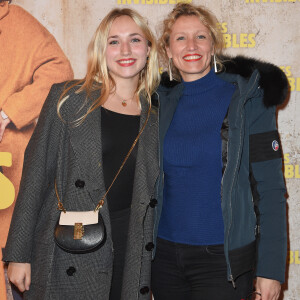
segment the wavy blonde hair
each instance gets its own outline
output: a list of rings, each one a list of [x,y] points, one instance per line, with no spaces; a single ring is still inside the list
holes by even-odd
[[[216,62],[219,67],[219,71],[223,69],[223,66],[221,58],[223,47],[224,49],[224,43],[223,36],[219,28],[219,23],[215,15],[203,6],[197,6],[192,4],[186,3],[178,3],[172,11],[168,14],[167,18],[163,21],[162,28],[162,33],[160,37],[158,42],[159,48],[160,60],[164,68],[168,70],[169,58],[167,54],[166,48],[169,47],[170,35],[172,31],[172,28],[177,19],[182,16],[194,16],[198,17],[201,22],[208,28],[213,41],[216,58]],[[181,81],[181,77],[178,69],[172,63],[171,68],[173,77],[178,81]]]
[[[108,35],[112,25],[115,19],[122,16],[128,16],[139,26],[148,42],[148,46],[150,47],[150,52],[145,67],[140,73],[136,94],[139,96],[143,95],[150,104],[151,102],[151,96],[159,84],[160,78],[158,63],[157,45],[156,40],[145,19],[140,14],[133,10],[128,8],[122,9],[114,9],[108,13],[104,19],[101,22],[93,36],[88,48],[88,59],[87,74],[83,79],[71,84],[66,84],[63,92],[60,97],[57,107],[58,114],[61,118],[60,110],[62,106],[68,98],[68,92],[75,87],[80,87],[75,91],[78,93],[85,91],[88,99],[93,91],[101,90],[101,95],[96,99],[93,102],[84,115],[75,121],[78,124],[84,121],[88,114],[96,109],[104,103],[115,88],[116,84],[108,70],[105,53],[106,52]]]

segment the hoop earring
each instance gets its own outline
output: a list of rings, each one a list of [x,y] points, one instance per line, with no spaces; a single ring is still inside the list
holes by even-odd
[[[168,64],[169,73],[170,81],[174,80],[173,79],[172,71],[171,64],[171,60],[173,59],[169,58],[169,66]]]
[[[216,59],[215,54],[213,55],[214,67],[215,73],[217,73],[218,72],[217,67]]]

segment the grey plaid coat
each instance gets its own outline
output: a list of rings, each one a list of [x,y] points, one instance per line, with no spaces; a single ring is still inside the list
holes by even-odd
[[[42,110],[37,126],[25,152],[25,161],[20,189],[3,258],[4,261],[23,262],[31,263],[32,273],[32,281],[29,292],[25,292],[25,299],[45,299],[82,300],[109,299],[113,260],[113,249],[109,214],[106,202],[100,211],[106,225],[107,237],[105,244],[97,251],[86,254],[69,254],[57,247],[53,237],[55,225],[59,217],[54,187],[54,179],[56,178],[59,193],[66,209],[74,211],[93,210],[104,193],[105,189],[102,166],[101,137],[101,119],[100,109],[93,110],[80,126],[74,127],[69,123],[83,114],[89,104],[84,93],[75,93],[73,88],[69,93],[69,98],[63,105],[61,111],[64,122],[57,115],[56,106],[64,84],[56,84],[52,88]],[[127,250],[123,281],[122,300],[150,299],[150,274],[153,228],[153,220],[155,201],[151,202],[158,173],[158,134],[157,113],[152,111],[147,125],[139,140],[135,174]],[[145,100],[141,99],[142,109],[140,127],[145,121],[148,105]],[[81,185],[75,184],[80,179]]]

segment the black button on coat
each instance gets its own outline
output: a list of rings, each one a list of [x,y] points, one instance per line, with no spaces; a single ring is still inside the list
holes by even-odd
[[[66,271],[67,275],[69,276],[73,276],[76,271],[76,268],[75,268],[73,266],[69,267]]]
[[[75,186],[78,188],[84,188],[85,184],[85,182],[79,179],[77,181],[76,179]]]

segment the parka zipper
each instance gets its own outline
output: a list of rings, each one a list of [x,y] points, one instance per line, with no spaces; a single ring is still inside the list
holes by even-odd
[[[227,248],[226,250],[228,258],[228,262],[227,267],[228,267],[229,279],[232,283],[234,289],[236,287],[232,273],[229,258],[229,254],[228,245],[229,235],[232,223],[232,205],[231,200],[232,196],[231,196],[235,180],[233,180],[230,190],[229,195],[230,195],[229,199],[230,199],[229,203],[230,211],[230,221],[226,236],[226,242]],[[221,200],[223,200],[223,184],[224,176],[225,176],[229,160],[228,153],[229,142],[229,138],[228,137],[227,148],[227,164],[222,177],[221,182]],[[257,81],[258,75],[259,74],[257,74],[253,84],[252,86],[248,92],[245,97],[245,101],[244,101],[243,105],[244,107],[247,101],[247,98],[249,94],[252,90]],[[242,139],[242,132],[244,125],[244,117],[243,119],[242,114],[241,112],[241,116],[242,122],[240,132],[240,142]],[[241,141],[239,145],[238,157],[240,157],[241,145]],[[235,178],[238,164],[237,164],[235,168],[233,178]]]

